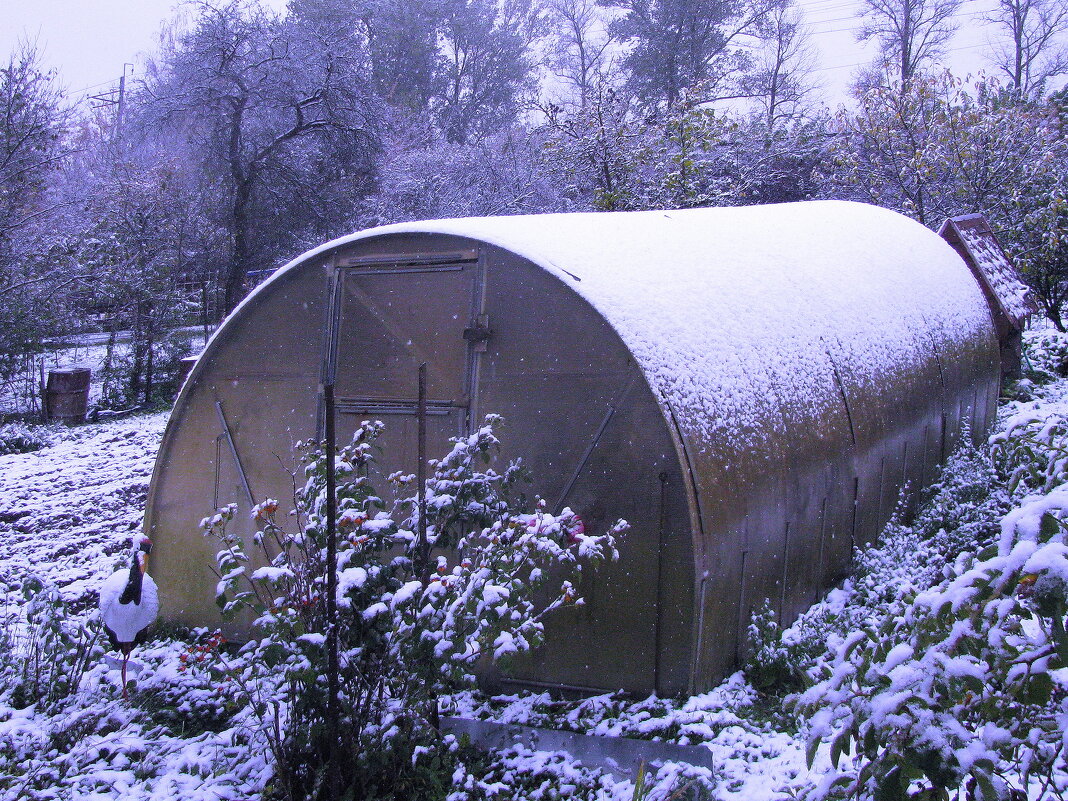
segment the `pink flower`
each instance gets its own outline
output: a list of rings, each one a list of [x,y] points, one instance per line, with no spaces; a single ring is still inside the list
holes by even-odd
[[[584,521],[576,514],[571,519],[570,524],[565,526],[565,533],[566,539],[569,545],[573,545],[577,544],[585,533]]]

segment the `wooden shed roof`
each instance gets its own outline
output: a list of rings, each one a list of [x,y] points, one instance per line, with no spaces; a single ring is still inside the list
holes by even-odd
[[[947,219],[939,231],[940,235],[955,248],[970,267],[980,283],[995,314],[999,313],[1012,328],[1021,330],[1028,316],[1038,310],[1032,294],[1001,247],[989,223],[982,214],[970,214]]]

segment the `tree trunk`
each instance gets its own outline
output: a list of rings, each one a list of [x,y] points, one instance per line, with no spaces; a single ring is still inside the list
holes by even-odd
[[[143,343],[144,339],[142,326],[143,318],[142,303],[138,302],[135,305],[133,329],[131,333],[132,337],[133,363],[129,378],[129,386],[128,401],[137,404],[141,393],[142,379],[144,367],[144,358]]]
[[[243,294],[244,270],[235,258],[229,266],[224,287],[224,309],[220,317],[224,319],[240,301]]]
[[[102,394],[104,398],[108,398],[110,394],[110,385],[114,382],[113,368],[114,352],[117,336],[116,325],[114,318],[110,321],[104,359],[101,368],[101,373],[103,377],[103,390]]]
[[[223,317],[233,310],[244,296],[244,285],[252,255],[248,232],[250,221],[250,206],[252,182],[252,176],[247,176],[238,185],[235,193],[232,216],[233,224],[233,254],[226,274]]]
[[[151,404],[153,385],[155,332],[154,325],[153,309],[151,301],[148,306],[145,334],[146,360],[145,363],[145,381],[144,400],[146,407]]]
[[[1065,333],[1066,329],[1059,308],[1052,306],[1047,306],[1046,313],[1047,316],[1054,325],[1056,330],[1061,333]]]

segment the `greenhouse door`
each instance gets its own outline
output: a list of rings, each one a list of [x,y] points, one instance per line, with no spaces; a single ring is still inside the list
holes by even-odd
[[[480,351],[484,350],[488,331],[481,313],[482,265],[474,251],[423,259],[344,260],[337,268],[327,366],[335,385],[338,445],[347,444],[359,423],[366,419],[382,420],[385,426],[376,470],[379,494],[388,494],[380,479],[394,472],[416,473],[417,463],[418,366],[426,363],[427,431],[427,457],[440,459],[447,451],[449,439],[468,431]]]

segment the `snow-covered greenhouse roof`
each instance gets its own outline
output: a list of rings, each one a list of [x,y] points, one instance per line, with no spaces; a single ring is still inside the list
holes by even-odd
[[[973,339],[986,323],[988,311],[967,269],[937,234],[901,215],[870,205],[836,200],[761,206],[619,213],[585,213],[469,218],[403,223],[370,229],[329,242],[289,263],[275,278],[318,255],[368,238],[407,233],[434,233],[461,236],[501,247],[539,264],[589,301],[613,326],[685,428],[729,425],[734,435],[748,438],[740,445],[757,445],[784,407],[792,416],[819,416],[837,390],[825,380],[828,352],[852,384],[874,387],[905,366],[930,358],[926,330],[932,326],[957,345]]]

